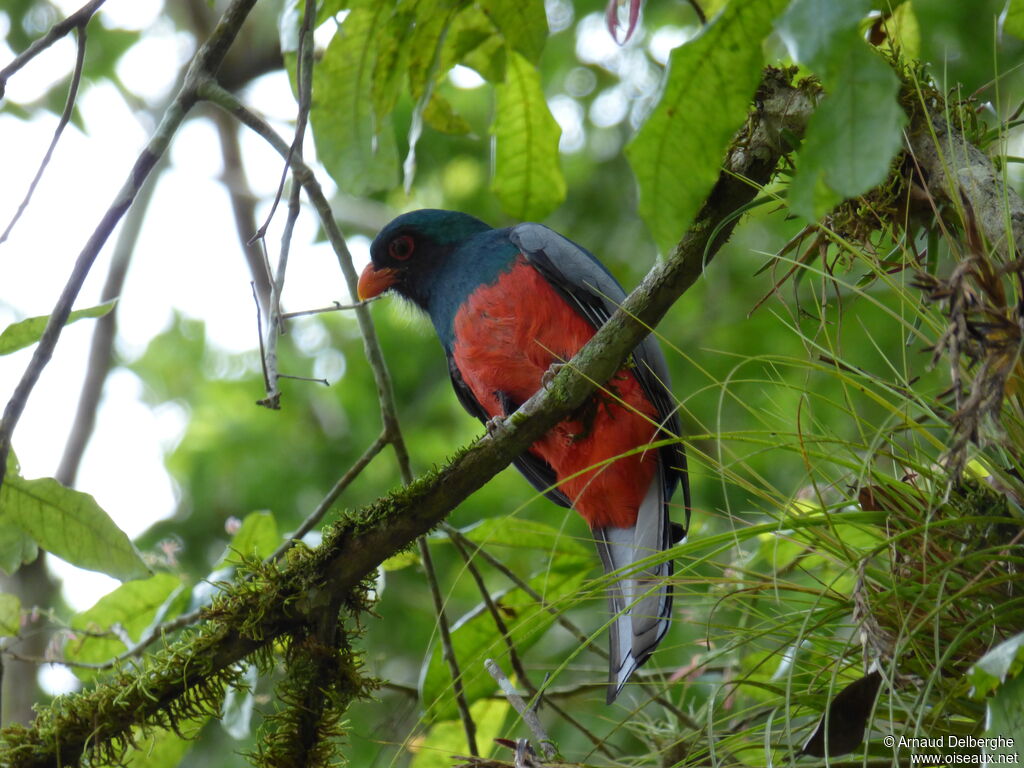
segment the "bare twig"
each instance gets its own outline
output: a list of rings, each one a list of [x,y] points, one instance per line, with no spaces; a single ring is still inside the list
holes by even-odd
[[[451,639],[451,635],[447,621],[439,621],[438,626],[442,648],[443,657],[449,668],[456,703],[463,726],[469,750],[472,756],[479,756],[479,751],[476,743],[475,726],[465,696],[461,672]],[[417,540],[422,563],[428,580],[436,614],[439,618],[444,615],[444,603],[435,574],[428,544],[424,536],[420,536]]]
[[[388,443],[382,433],[364,452],[360,457],[336,483],[316,508],[303,522],[289,538],[269,557],[268,562],[280,559],[284,554],[296,541],[300,540],[319,523],[334,503],[351,483],[383,448]]]
[[[87,25],[91,14],[76,27],[77,45],[76,60],[64,108],[60,117],[49,145],[35,175],[30,183],[25,195],[4,231],[0,236],[0,244],[6,241],[15,226],[28,206],[37,187],[50,161],[63,132],[70,121],[75,105],[83,71],[87,40]],[[2,93],[2,81],[0,81],[0,93]]]
[[[535,710],[528,706],[515,690],[511,683],[498,664],[491,659],[486,659],[484,663],[488,672],[500,687],[508,701],[519,714],[541,747],[547,761],[554,759],[559,752],[538,718]]]
[[[117,329],[117,315],[119,308],[115,305],[112,310],[97,320],[91,342],[88,362],[75,416],[55,478],[68,487],[74,486],[79,466],[94,429],[98,408],[104,385],[113,363],[113,347]],[[106,280],[101,293],[101,302],[109,301],[121,295],[130,262],[156,185],[157,177],[167,166],[162,160],[154,170],[149,182],[143,185],[121,228],[112,256]]]
[[[13,432],[38,379],[50,359],[77,296],[101,249],[138,194],[141,187],[169,145],[171,139],[196,101],[201,84],[209,80],[225,56],[240,26],[257,0],[234,0],[226,10],[214,32],[196,54],[186,76],[185,82],[163,117],[153,136],[138,157],[122,187],[79,255],[31,359],[5,408],[0,429],[0,486],[6,473],[6,462]]]
[[[46,34],[36,40],[11,62],[0,70],[0,98],[4,97],[7,80],[13,75],[39,54],[48,48],[71,31],[86,25],[105,0],[92,0],[78,10],[50,28]]]
[[[252,233],[256,230],[255,213],[255,196],[249,186],[242,161],[239,137],[239,126],[229,116],[218,110],[214,110],[211,118],[217,128],[223,162],[223,183],[229,195],[237,235],[258,296],[258,305],[265,312],[269,313],[270,290],[270,277],[267,273],[262,252],[258,245],[248,243]]]
[[[343,304],[339,302],[335,302],[333,306],[325,307],[314,309],[283,313],[281,314],[282,319],[290,319],[298,317],[331,312],[348,310],[352,310],[379,300],[384,296],[377,296],[365,300],[350,304]]]

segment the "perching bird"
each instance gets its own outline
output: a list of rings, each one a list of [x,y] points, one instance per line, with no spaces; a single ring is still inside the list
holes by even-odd
[[[420,209],[397,217],[378,234],[371,246],[371,260],[358,283],[359,299],[371,298],[391,289],[428,313],[444,349],[454,390],[465,409],[485,423],[509,415],[539,389],[552,366],[569,360],[610,316],[626,295],[614,278],[589,252],[543,225],[528,223],[498,230],[465,213]],[[690,506],[684,450],[679,442],[605,461],[680,432],[665,361],[657,342],[649,337],[636,348],[631,361],[599,393],[515,460],[516,467],[535,488],[559,505],[576,509],[589,524],[606,572],[627,568],[681,539],[686,530],[670,521],[668,505],[677,484],[682,484],[687,520]],[[669,628],[672,560],[622,577],[610,591],[610,610],[619,617],[611,624],[608,703],[612,703],[634,671],[647,660]]]

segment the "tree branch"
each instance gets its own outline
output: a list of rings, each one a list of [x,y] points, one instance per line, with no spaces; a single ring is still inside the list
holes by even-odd
[[[268,566],[223,593],[203,615],[206,620],[195,635],[152,655],[138,673],[119,675],[115,681],[41,709],[32,729],[9,728],[0,733],[0,763],[22,766],[42,766],[73,762],[86,750],[109,750],[124,743],[133,724],[162,725],[183,712],[207,711],[216,706],[212,690],[224,684],[235,663],[304,626],[318,626],[319,616],[341,596],[355,594],[385,558],[409,545],[441,522],[446,514],[586,400],[602,381],[606,381],[695,279],[735,227],[736,214],[768,180],[782,152],[778,131],[784,120],[795,120],[790,110],[811,114],[794,89],[772,71],[764,84],[760,106],[732,150],[711,196],[674,252],[651,272],[576,357],[558,373],[549,389],[542,389],[493,432],[457,454],[448,464],[330,526],[317,550],[296,549],[280,569]],[[296,165],[295,173],[309,191],[311,175]]]
[[[79,255],[25,372],[5,408],[0,428],[0,487],[6,473],[6,460],[10,449],[12,435],[36,382],[51,358],[75,300],[100,251],[125,213],[132,204],[153,168],[166,151],[172,138],[197,99],[198,90],[216,71],[256,0],[234,0],[222,16],[215,30],[194,57],[182,87],[168,109],[146,147],[140,154],[122,187]]]

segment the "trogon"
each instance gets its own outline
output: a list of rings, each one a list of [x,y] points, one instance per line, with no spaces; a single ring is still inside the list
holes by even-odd
[[[428,313],[446,354],[451,380],[458,398],[467,411],[485,423],[509,415],[540,388],[554,366],[569,360],[603,325],[626,296],[624,290],[602,264],[585,249],[543,225],[528,222],[499,230],[461,212],[425,209],[402,214],[382,229],[371,245],[371,260],[358,281],[359,299],[369,299],[390,289]],[[685,535],[685,527],[671,522],[668,505],[677,486],[682,486],[686,524],[689,518],[690,500],[680,426],[665,359],[656,341],[649,336],[635,349],[629,362],[589,401],[515,460],[515,465],[534,487],[557,504],[575,509],[588,522],[606,572],[623,570],[611,591],[610,668],[607,701],[612,703],[634,671],[647,660],[668,630],[672,601],[672,559],[642,569],[633,564],[669,547]],[[663,447],[643,449],[653,441],[671,439]]]

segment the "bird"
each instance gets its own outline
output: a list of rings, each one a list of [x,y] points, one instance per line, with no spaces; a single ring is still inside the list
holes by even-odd
[[[467,412],[489,426],[513,413],[596,333],[626,296],[622,286],[589,251],[540,223],[525,223],[497,229],[470,215],[455,211],[423,209],[401,214],[380,230],[370,247],[370,261],[358,279],[358,297],[362,302],[391,290],[428,314],[446,355],[450,377],[457,398]],[[605,573],[626,569],[608,590],[611,621],[607,703],[612,704],[636,669],[649,658],[668,630],[671,612],[673,560],[638,569],[634,563],[683,540],[689,523],[690,495],[678,413],[671,391],[666,361],[656,340],[648,336],[606,386],[513,461],[516,467],[535,488],[558,505],[576,510],[589,524]],[[679,485],[684,495],[685,525],[671,521],[669,502]],[[636,451],[654,441],[668,439],[662,447]]]

